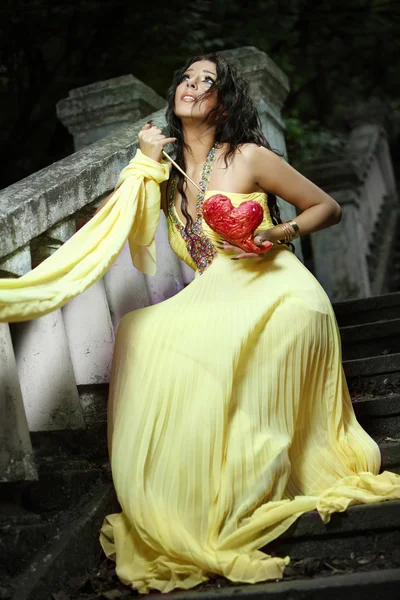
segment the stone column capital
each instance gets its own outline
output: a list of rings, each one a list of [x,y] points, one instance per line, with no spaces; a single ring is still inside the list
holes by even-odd
[[[273,60],[264,52],[252,46],[248,46],[221,52],[221,55],[228,60],[233,62],[240,72],[249,82],[253,98],[259,103],[260,101],[265,105],[269,107],[271,114],[283,128],[280,112],[290,90],[289,79]]]
[[[57,115],[59,119],[68,129],[74,138],[75,149],[77,150],[102,138],[114,132],[122,126],[130,123],[134,123],[145,116],[165,106],[167,102],[147,85],[132,75],[128,74],[71,90],[67,98],[63,99],[57,103]]]

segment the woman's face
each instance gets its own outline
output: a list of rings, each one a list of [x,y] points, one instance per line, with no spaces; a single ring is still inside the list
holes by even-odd
[[[214,91],[207,95],[200,101],[196,102],[197,98],[207,92],[217,78],[216,67],[215,63],[206,60],[193,63],[183,74],[180,84],[177,86],[175,94],[175,113],[178,118],[199,118],[203,119],[208,112],[216,105],[217,99],[217,91]]]

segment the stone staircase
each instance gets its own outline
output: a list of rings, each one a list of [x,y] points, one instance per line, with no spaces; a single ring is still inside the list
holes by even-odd
[[[38,432],[31,435],[39,471],[39,482],[25,484],[5,484],[1,485],[0,524],[0,599],[29,600],[112,599],[138,596],[117,581],[112,562],[106,560],[98,543],[98,531],[105,515],[119,510],[112,484],[107,452],[105,422],[100,422],[83,431]],[[189,593],[178,592],[173,595],[207,598],[214,595],[256,597],[268,595],[274,598],[337,599],[338,595],[351,598],[397,598],[400,581],[400,500],[388,503],[353,507],[342,514],[335,514],[328,525],[324,526],[316,512],[305,514],[282,536],[268,547],[268,553],[290,554],[292,560],[283,582],[241,586],[216,578]],[[366,299],[339,303],[334,306],[343,342],[343,362],[357,416],[361,424],[379,443],[382,454],[382,469],[400,473],[400,292]]]
[[[388,275],[388,292],[395,292],[400,291],[400,237],[399,233],[400,229],[400,216],[398,216],[395,231],[397,234],[394,239],[392,253],[392,267]]]

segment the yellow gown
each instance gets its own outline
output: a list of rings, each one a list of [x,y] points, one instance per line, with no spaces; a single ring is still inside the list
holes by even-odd
[[[263,259],[231,261],[229,252],[217,250],[214,243],[219,237],[201,221],[201,205],[196,222],[202,243],[187,250],[182,227],[171,202],[168,223],[170,244],[177,255],[196,270],[196,279],[179,294],[163,303],[126,314],[118,328],[109,393],[110,421],[114,423],[111,454],[112,475],[122,512],[106,516],[99,535],[105,554],[116,561],[116,571],[122,582],[146,593],[155,588],[165,593],[175,588],[188,589],[207,579],[210,574],[220,574],[233,581],[250,583],[280,578],[289,558],[268,556],[268,543],[277,538],[304,512],[317,509],[325,523],[333,513],[356,503],[371,503],[400,498],[400,476],[387,472],[378,475],[381,459],[377,445],[356,422],[342,369],[339,333],[330,301],[317,281],[288,248],[275,246]],[[160,215],[159,183],[169,178],[168,166],[153,161],[139,151],[119,176],[116,192],[103,209],[47,260],[19,279],[0,279],[0,322],[30,320],[59,308],[103,276],[128,239],[133,261],[144,273],[154,274],[156,266],[154,235]],[[249,199],[257,200],[264,209],[263,229],[272,226],[265,194],[227,194],[235,206]]]
[[[114,484],[123,512],[106,516],[99,537],[106,556],[116,561],[116,571],[121,581],[145,594],[154,589],[167,593],[175,588],[188,589],[206,580],[210,574],[219,574],[233,581],[250,583],[281,578],[289,557],[270,557],[266,545],[279,536],[304,512],[317,509],[325,523],[333,512],[342,511],[352,504],[378,502],[400,497],[400,476],[387,472],[380,474],[380,449],[358,423],[354,415],[342,367],[340,336],[332,307],[321,285],[286,246],[274,247],[263,259],[231,261],[231,252],[213,249],[218,236],[203,222],[204,233],[211,245],[212,255],[206,257],[207,266],[182,292],[162,303],[128,313],[121,322],[117,333],[110,388],[110,413],[114,422],[111,461]],[[168,222],[170,243],[177,256],[195,269],[197,264],[188,251],[176,211],[170,206]],[[264,210],[263,228],[272,227],[266,194],[227,194],[235,206],[248,199],[259,201]]]

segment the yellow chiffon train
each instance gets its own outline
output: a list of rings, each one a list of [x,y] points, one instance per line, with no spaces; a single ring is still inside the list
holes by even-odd
[[[128,239],[133,263],[142,272],[153,275],[156,271],[154,233],[159,220],[160,208],[160,194],[159,183],[169,178],[169,170],[166,163],[158,163],[149,159],[138,150],[135,156],[121,172],[112,198],[99,212],[52,255],[31,271],[17,279],[0,278],[0,322],[15,322],[33,319],[48,313],[62,306],[92,285],[101,278],[115,260]]]
[[[281,578],[289,557],[273,557],[259,550],[278,537],[304,512],[317,509],[325,523],[334,511],[343,511],[350,505],[400,498],[400,476],[387,472],[379,475],[380,455],[378,446],[356,422],[342,368],[340,337],[332,307],[322,287],[287,247],[274,247],[264,259],[231,261],[231,253],[220,250],[209,267],[178,295],[160,304],[131,312],[122,319],[117,333],[109,397],[109,423],[112,434],[111,461],[114,484],[123,512],[106,516],[99,537],[106,555],[116,561],[116,571],[121,581],[145,594],[154,589],[167,593],[175,588],[189,589],[216,573],[237,582],[255,582]],[[168,218],[170,244],[179,257],[195,267],[177,226]],[[252,198],[263,205],[265,219],[260,228],[272,227],[265,194],[228,194],[234,206]],[[219,237],[203,223],[204,232],[213,243]]]

